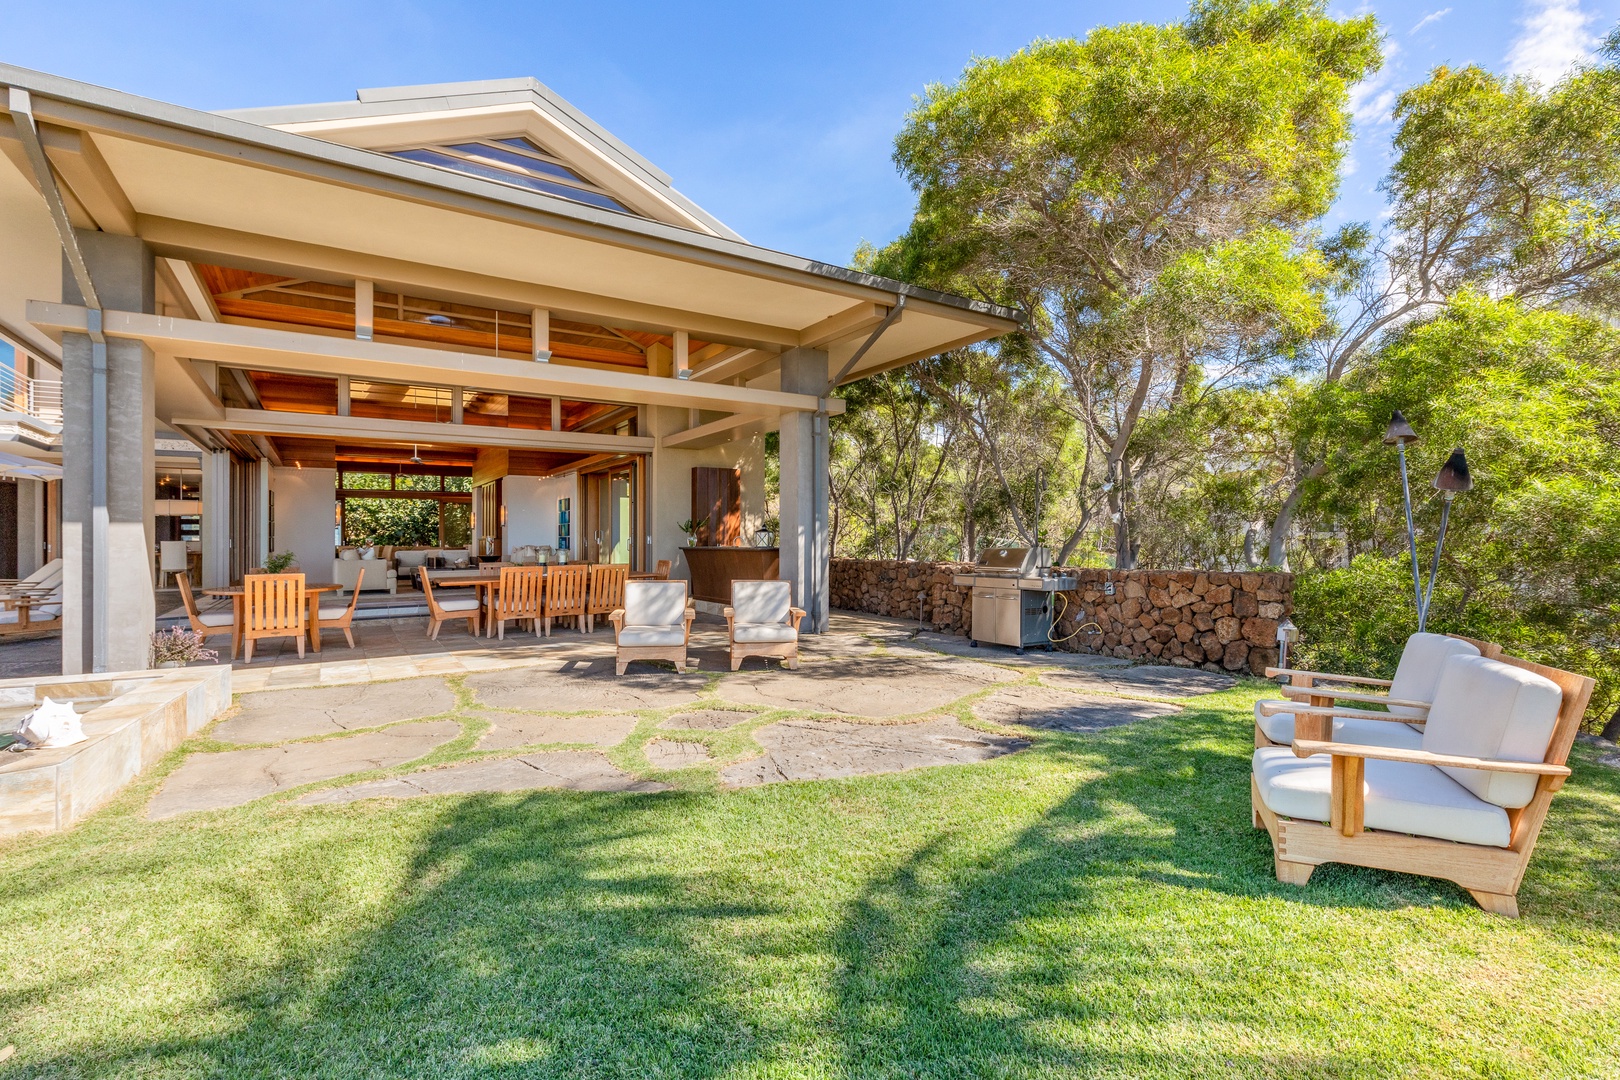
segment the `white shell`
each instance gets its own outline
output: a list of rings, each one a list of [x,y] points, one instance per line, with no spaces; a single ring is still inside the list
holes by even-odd
[[[65,747],[85,740],[80,717],[69,702],[56,702],[46,696],[37,708],[20,722],[17,731],[18,739],[29,748]]]

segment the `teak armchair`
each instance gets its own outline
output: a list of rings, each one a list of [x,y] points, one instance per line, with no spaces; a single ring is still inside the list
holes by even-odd
[[[366,571],[363,567],[356,570],[356,579],[347,605],[337,604],[317,607],[321,633],[328,629],[341,629],[351,650],[355,647],[352,629],[352,623]]]
[[[494,626],[498,638],[504,641],[504,630],[507,621],[528,621],[538,637],[542,620],[545,577],[543,567],[503,566],[500,571],[498,592],[492,599],[488,616]]]
[[[305,575],[301,573],[247,575],[244,579],[243,649],[245,663],[251,663],[256,640],[276,637],[294,637],[299,658],[304,658],[307,620],[305,582]]]
[[[1517,893],[1553,796],[1570,774],[1566,761],[1595,684],[1591,678],[1502,655],[1452,657],[1444,667],[1419,748],[1376,746],[1328,739],[1323,729],[1339,717],[1401,725],[1404,719],[1387,713],[1276,702],[1271,707],[1293,709],[1302,729],[1291,747],[1259,747],[1254,752],[1251,791],[1253,825],[1270,833],[1278,880],[1303,887],[1321,863],[1336,862],[1448,879],[1465,888],[1486,911],[1516,917]]]
[[[1388,680],[1294,669],[1267,668],[1267,677],[1287,676],[1291,682],[1279,690],[1286,699],[1322,709],[1339,702],[1360,705],[1381,705],[1404,718],[1406,723],[1395,725],[1353,717],[1334,721],[1332,736],[1342,741],[1415,746],[1421,741],[1421,730],[1444,664],[1453,655],[1498,657],[1502,649],[1495,644],[1453,635],[1419,633],[1409,636],[1393,678]],[[1276,703],[1264,701],[1255,704],[1255,746],[1291,745],[1295,736],[1295,713],[1290,710],[1261,709]]]
[[[595,565],[591,566],[589,599],[586,610],[586,633],[594,633],[596,616],[608,614],[624,605],[624,589],[628,580],[629,566],[622,564],[606,565]]]
[[[201,612],[196,602],[188,573],[182,572],[176,578],[182,600],[192,631],[203,637],[205,644],[208,637],[229,634],[231,639],[229,658],[234,659],[240,649],[240,630],[234,610]]]
[[[623,675],[629,663],[635,660],[668,660],[674,664],[678,672],[685,673],[691,625],[697,614],[686,594],[686,581],[630,581],[625,585],[625,606],[611,612],[608,617],[614,628],[616,647],[616,674]]]
[[[549,638],[553,619],[573,618],[582,633],[585,628],[587,592],[591,567],[587,563],[561,566],[550,566],[546,571],[544,615],[544,633]]]
[[[747,656],[779,657],[790,670],[798,670],[798,628],[807,612],[791,605],[791,582],[779,580],[732,581],[732,605],[724,608],[723,614],[727,621],[731,670],[737,671]]]
[[[430,624],[427,637],[436,641],[443,622],[464,619],[468,622],[468,633],[476,638],[478,633],[479,617],[479,600],[474,596],[454,596],[441,601],[435,596],[427,567],[418,567],[421,586],[429,611]]]

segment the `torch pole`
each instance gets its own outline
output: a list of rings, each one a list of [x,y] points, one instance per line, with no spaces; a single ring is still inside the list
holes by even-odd
[[[1418,629],[1420,633],[1425,631],[1427,618],[1444,542],[1449,515],[1454,494],[1446,490],[1443,497],[1441,517],[1438,536],[1432,560],[1428,583],[1420,603]]]
[[[1399,443],[1398,449],[1407,535],[1413,576],[1415,600],[1419,621],[1420,632],[1424,621],[1425,606],[1420,565],[1416,544],[1415,533],[1407,464],[1404,443]]]

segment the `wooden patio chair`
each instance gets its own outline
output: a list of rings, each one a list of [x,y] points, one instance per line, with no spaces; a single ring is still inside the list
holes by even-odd
[[[479,616],[479,599],[474,596],[457,596],[439,600],[435,595],[428,574],[428,567],[418,567],[420,583],[429,611],[430,625],[427,636],[436,641],[443,622],[464,619],[468,622],[468,633],[476,638],[478,634]]]
[[[301,573],[250,575],[244,578],[243,650],[245,663],[251,663],[255,641],[268,638],[291,637],[295,639],[298,656],[304,658],[307,623],[305,575]]]
[[[798,670],[798,629],[807,612],[791,605],[791,582],[779,580],[736,581],[731,584],[732,605],[723,608],[728,627],[731,671],[738,670],[743,659],[749,656],[779,657],[790,670]]]
[[[625,585],[625,606],[611,612],[608,617],[614,628],[616,648],[616,673],[623,676],[629,663],[635,660],[668,660],[674,664],[678,672],[685,673],[691,624],[697,616],[683,581],[630,581]]]
[[[1446,660],[1418,748],[1376,746],[1296,735],[1292,747],[1261,747],[1254,750],[1251,789],[1253,824],[1271,834],[1278,881],[1304,886],[1318,864],[1336,862],[1448,879],[1467,890],[1484,910],[1516,917],[1517,893],[1554,794],[1571,774],[1566,761],[1595,685],[1593,679],[1504,655],[1497,659],[1458,655]],[[1339,707],[1303,707],[1279,701],[1275,707],[1292,709],[1303,727],[1308,717],[1323,727],[1341,717],[1403,725],[1403,716]]]
[[[589,598],[586,610],[587,633],[594,633],[596,615],[606,615],[624,605],[624,590],[629,574],[629,566],[624,564],[604,565],[595,565],[591,567]]]
[[[356,579],[349,601],[346,605],[338,604],[318,606],[318,616],[321,634],[328,629],[341,629],[350,648],[356,648],[352,632],[352,623],[366,571],[363,567],[356,570]]]
[[[1290,682],[1279,691],[1289,700],[1320,708],[1346,702],[1356,705],[1382,705],[1408,722],[1397,725],[1344,718],[1334,722],[1333,738],[1341,741],[1416,747],[1421,741],[1422,725],[1446,660],[1455,655],[1498,657],[1502,651],[1499,645],[1459,636],[1419,633],[1409,636],[1392,680],[1387,680],[1293,669],[1267,668],[1267,677],[1287,676]],[[1291,711],[1271,711],[1272,700],[1255,703],[1255,746],[1291,745],[1295,737],[1295,718]],[[1313,737],[1327,738],[1327,732],[1313,730]]]
[[[177,574],[176,580],[191,630],[204,638],[205,645],[208,637],[229,634],[231,640],[229,656],[233,660],[240,647],[240,635],[234,610],[201,612],[198,608],[188,572]]]
[[[9,610],[0,611],[0,636],[53,630],[62,628],[62,588],[59,584],[53,591],[39,596],[22,596],[15,599]]]
[[[562,566],[549,566],[546,573],[544,615],[544,634],[549,638],[553,619],[574,618],[579,630],[584,631],[590,567],[587,563]]]
[[[506,621],[528,621],[535,634],[539,636],[544,610],[545,578],[544,569],[538,566],[530,567],[503,566],[500,571],[498,593],[493,599],[489,616],[494,622],[498,637],[503,640]]]
[[[668,580],[672,569],[672,561],[667,559],[656,560],[654,572],[654,578],[658,580]]]

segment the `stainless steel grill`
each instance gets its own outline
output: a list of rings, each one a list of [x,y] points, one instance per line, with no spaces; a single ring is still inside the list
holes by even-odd
[[[1049,569],[1050,556],[1043,548],[986,548],[981,554],[973,573],[956,575],[953,583],[972,589],[972,639],[975,646],[985,642],[1015,647],[1021,654],[1026,647],[1039,646],[1050,650],[1053,615],[1052,593],[1076,589],[1079,581],[1071,575],[1053,575]]]

